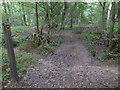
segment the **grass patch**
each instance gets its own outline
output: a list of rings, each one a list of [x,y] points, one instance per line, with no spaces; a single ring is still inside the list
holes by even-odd
[[[12,34],[13,46],[16,47],[23,43],[23,41],[27,40],[27,39],[31,36],[26,33],[25,35],[24,31],[31,31],[33,26],[14,26],[12,27],[11,28]],[[2,45],[3,46],[6,48],[5,39],[4,40],[4,35],[5,34],[1,33],[0,40],[0,42]],[[16,33],[16,31],[20,31],[22,33]]]
[[[62,43],[62,39],[61,41],[60,37],[56,36],[52,36],[50,37],[51,41],[50,45],[53,46],[57,46],[61,44]]]
[[[35,63],[35,58],[38,56],[31,54],[33,55],[26,54],[22,54],[18,53],[14,56],[16,57],[17,67],[18,72],[22,72],[26,71],[27,67],[31,65],[31,63],[32,65],[34,61]],[[10,75],[10,70],[8,60],[7,53],[5,49],[3,49],[2,54],[2,61],[3,59],[2,66],[2,78],[3,80],[2,81],[4,82],[8,80],[11,76]]]
[[[17,47],[19,50],[23,50],[27,52],[32,52],[36,47],[37,49],[38,45],[35,45],[32,40],[30,40],[23,42],[23,44],[21,46]],[[29,47],[29,48],[28,49],[28,47]]]
[[[24,44],[23,44],[19,47],[18,48],[18,49],[23,50],[27,52],[33,52],[38,54],[45,55],[54,50],[54,48],[62,43],[61,39],[57,36],[51,36],[50,39],[50,44],[45,43],[45,44],[38,45],[37,43],[37,39],[36,41],[30,40],[25,41]],[[29,48],[28,49],[28,47],[29,47]]]
[[[81,27],[80,26],[79,24],[75,24],[75,26],[74,24],[72,28],[70,27],[66,27],[65,30],[73,30],[77,28],[77,27]]]
[[[79,35],[76,37],[86,40],[91,41],[95,41],[100,38],[99,37],[99,36],[95,34],[87,33],[83,33]]]
[[[114,65],[116,64],[117,66],[119,62],[120,64],[120,57],[116,57],[118,58],[111,58],[107,59],[109,58],[105,59],[105,63],[107,63],[109,65],[115,64]]]
[[[54,50],[54,48],[61,44],[62,42],[60,38],[61,37],[55,36],[51,36],[50,39],[50,44],[48,44],[40,45],[37,49],[37,51],[39,54],[46,55]]]
[[[116,90],[120,90],[120,86],[116,85],[112,85],[111,88],[115,88]]]
[[[29,35],[21,35],[23,36],[20,35],[16,37],[12,37],[13,45],[13,47],[16,47],[22,44],[24,40],[25,42],[29,37]],[[2,46],[6,48],[6,45],[4,37],[2,35]]]
[[[37,48],[37,53],[40,54],[45,55],[52,51],[53,51],[54,47],[48,44],[46,45],[42,45]]]
[[[16,31],[31,31],[31,28],[34,26],[12,26],[11,29],[11,30],[14,34]]]
[[[105,83],[104,82],[100,82],[98,85],[99,88],[116,88],[114,89],[119,90],[120,88],[120,86],[116,85],[109,85],[111,86],[105,85]]]

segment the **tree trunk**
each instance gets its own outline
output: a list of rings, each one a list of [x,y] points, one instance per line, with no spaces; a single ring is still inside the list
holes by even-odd
[[[105,10],[106,2],[103,2],[102,13],[102,25],[104,26],[102,26],[105,31],[106,29],[106,25],[105,14]]]
[[[36,30],[38,34],[39,32],[39,27],[38,14],[38,2],[35,2],[35,8],[36,18],[36,22],[37,30]]]
[[[109,49],[111,52],[112,46],[112,41],[114,28],[115,18],[115,6],[116,2],[112,2],[111,12],[110,13],[110,17],[109,30]]]
[[[60,29],[64,30],[64,26],[65,28],[64,24],[65,18],[67,7],[67,2],[64,2],[64,9],[62,13],[62,17],[61,24],[61,28]]]
[[[71,14],[70,26],[71,29],[73,26],[73,19]]]
[[[106,2],[99,2],[101,7],[102,7],[102,19],[101,17],[102,21],[101,23],[102,27],[101,25],[102,29],[106,30],[106,22],[105,18],[106,14],[105,16],[105,10]]]
[[[48,2],[46,2],[46,6],[45,9],[46,13],[45,17],[45,21],[47,25],[48,30],[47,35],[48,33],[47,38],[47,42],[49,45],[50,41],[50,33],[51,29],[50,20],[49,15],[50,17],[49,13],[48,9],[49,10]]]
[[[41,37],[43,35],[43,31],[45,23],[45,21],[43,21],[42,24],[40,32]]]
[[[109,31],[109,25],[110,13],[112,5],[110,2],[108,9],[107,17],[107,21],[106,25],[107,27],[107,31]]]
[[[23,15],[24,25],[28,26],[27,25],[25,12],[24,5],[23,2],[21,6],[22,6]]]

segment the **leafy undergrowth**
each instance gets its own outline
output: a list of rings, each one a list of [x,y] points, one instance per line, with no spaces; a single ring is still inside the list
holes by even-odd
[[[25,72],[28,67],[29,66],[35,62],[36,61],[36,57],[38,57],[34,54],[30,54],[32,55],[26,54],[18,53],[16,54],[15,55],[17,64],[17,68],[18,72],[22,73]],[[10,77],[10,72],[9,63],[7,62],[9,62],[7,57],[7,53],[5,49],[3,47],[2,54],[2,61],[3,59],[2,64],[2,81],[3,83],[7,81],[9,78],[10,80],[11,75]]]
[[[65,30],[73,30],[79,27],[80,25],[80,24],[74,24],[72,28],[70,27],[66,27]],[[82,25],[84,24],[81,24],[81,26]]]
[[[15,27],[11,27],[12,35],[13,46],[16,47],[22,44],[24,40],[25,42],[28,38],[29,40],[30,35],[26,33],[23,32],[26,31],[30,31],[32,26],[13,26]],[[3,33],[1,33],[1,38],[0,36],[1,41],[0,42],[2,45],[2,46],[6,48],[6,45]],[[19,33],[18,34],[18,32],[19,32]]]
[[[107,57],[107,53],[103,53],[99,56],[99,60],[100,60],[107,64],[108,65],[113,65],[117,66],[120,62],[120,57],[115,57],[109,58]]]
[[[105,62],[109,65],[116,64],[117,66],[119,62],[120,64],[120,57],[116,57],[118,58],[108,58]]]
[[[5,40],[3,34],[2,32],[1,35],[0,40],[1,38],[0,44],[1,42],[0,46],[1,44],[0,48],[2,49],[0,49],[1,55],[0,53],[2,62],[1,64],[2,70],[2,80],[0,77],[0,82],[6,83],[4,82],[6,82],[11,78],[10,73],[9,62],[8,64],[9,60],[8,62],[7,52],[5,48],[6,48]],[[23,32],[26,31],[32,30],[31,29],[32,26],[13,26],[15,27],[11,27],[12,34],[13,46],[16,47],[20,47],[25,41],[29,39],[30,35],[26,33]],[[30,65],[37,61],[37,59],[36,61],[37,55],[35,54],[31,54],[25,53],[27,54],[21,53],[15,53],[16,60],[17,64],[17,69],[19,73],[21,73],[25,72]],[[20,33],[16,32],[19,31],[20,31]],[[28,46],[27,48],[29,48]]]
[[[92,54],[90,55],[95,56],[94,43],[95,43],[100,39],[101,35],[100,34],[96,34],[95,31],[89,30],[91,31],[88,31],[84,33],[79,33],[77,34],[76,32],[75,37],[76,37],[83,40],[87,41],[88,44],[87,45],[88,51]]]
[[[18,48],[19,50],[23,50],[27,52],[33,52],[37,54],[46,55],[54,50],[54,48],[62,43],[60,38],[57,36],[53,36],[51,37],[50,38],[50,44],[45,43],[45,44],[38,45],[37,42],[38,41],[28,40],[23,43],[25,44],[23,44],[19,47]]]
[[[12,33],[13,34],[14,34],[18,31],[21,31],[19,32],[24,31],[31,31],[32,27],[35,27],[33,26],[13,26],[11,27]]]
[[[60,38],[57,36],[51,36],[50,40],[51,40],[50,44],[41,45],[38,47],[37,48],[37,53],[40,54],[45,55],[49,54],[49,53],[54,51],[55,47],[59,46],[62,42]]]
[[[54,47],[48,44],[44,45],[40,45],[38,48],[37,46],[37,53],[43,55],[50,53],[48,52],[53,52],[51,51],[55,48]]]
[[[24,41],[28,39],[29,35],[25,36],[27,35],[24,35],[22,36],[13,37],[12,39],[13,43],[13,47],[16,47],[22,44],[23,42]],[[6,47],[6,45],[5,40],[6,39],[2,38],[2,47],[3,45],[5,49]]]
[[[103,37],[102,34],[103,33],[101,29],[101,31],[99,30],[100,31],[93,30],[95,31],[92,30],[90,30],[84,33],[76,34],[75,35],[76,37],[80,39],[85,40],[87,41],[87,45],[88,51],[89,51],[91,55],[95,57],[96,55],[96,50],[95,48],[97,45],[97,50],[98,50],[103,49],[104,46],[104,49],[102,52],[101,51],[97,51],[98,52],[100,52],[102,54],[98,55],[97,54],[97,58],[102,61],[106,62],[108,64],[115,64],[119,62],[120,62],[120,58],[119,57],[113,58],[115,57],[111,58],[108,58],[108,54],[110,53],[117,54],[119,53],[117,52],[116,51],[117,48],[114,49],[110,52],[108,52],[108,47],[107,49],[106,44],[107,43],[101,42],[105,40],[101,37]],[[99,49],[99,47],[103,47],[101,48]]]
[[[113,85],[109,86],[104,83],[105,82],[100,82],[98,85],[99,88],[112,88],[118,90],[120,89],[120,86],[116,85]]]

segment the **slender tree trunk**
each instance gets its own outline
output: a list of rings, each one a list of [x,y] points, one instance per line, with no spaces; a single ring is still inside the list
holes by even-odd
[[[109,25],[110,13],[112,5],[110,2],[108,9],[107,20],[106,27],[107,25],[107,31],[109,31]]]
[[[110,13],[110,17],[109,30],[109,48],[110,52],[112,48],[112,44],[113,42],[112,41],[114,28],[115,18],[115,8],[116,2],[112,2],[111,12]]]
[[[39,33],[39,27],[38,14],[38,2],[35,2],[35,7],[36,19],[36,23],[37,29],[37,33]]]
[[[70,26],[71,29],[73,26],[73,19],[71,14]]]
[[[41,37],[43,33],[43,31],[44,23],[42,23],[41,32],[40,30]]]
[[[99,2],[101,7],[102,7],[102,22],[101,23],[102,27],[101,25],[102,29],[106,30],[104,29],[106,29],[106,25],[105,14],[105,10],[106,2]]]
[[[106,25],[105,14],[105,10],[106,2],[103,2],[102,13],[102,24],[103,22],[102,26],[103,24],[103,29],[106,30]]]
[[[50,18],[48,17],[50,17],[48,9],[49,9],[48,2],[46,2],[46,4],[45,11],[46,9],[45,21],[47,25],[48,30],[47,35],[48,33],[47,38],[48,45],[50,42],[50,33],[51,29]]]
[[[61,28],[60,29],[64,30],[65,26],[64,25],[65,18],[67,7],[67,2],[64,2],[64,9],[62,13],[62,17],[61,24]]]
[[[28,26],[27,25],[26,17],[25,13],[24,4],[22,2],[22,7],[23,15],[24,25]]]

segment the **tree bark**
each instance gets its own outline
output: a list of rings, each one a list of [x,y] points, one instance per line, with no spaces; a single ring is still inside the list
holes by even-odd
[[[24,4],[22,2],[22,7],[23,15],[24,25],[28,26],[27,25],[27,24],[25,12]]]
[[[64,2],[64,8],[62,14],[61,27],[60,29],[64,30],[65,26],[64,25],[65,18],[67,7],[67,2]]]
[[[73,26],[73,18],[71,14],[70,26],[71,29]]]
[[[48,33],[47,38],[47,42],[49,45],[50,41],[50,33],[51,29],[50,18],[48,17],[50,17],[49,13],[49,9],[48,2],[46,2],[45,11],[46,11],[45,20],[45,21],[47,25],[48,30],[47,35]]]
[[[103,2],[99,2],[102,8],[102,24],[101,24],[104,30],[106,29],[106,25],[105,14],[105,10],[106,2],[101,3]]]
[[[38,14],[38,2],[35,2],[35,8],[36,18],[36,22],[37,30],[36,30],[38,34],[39,32],[39,27]]]

